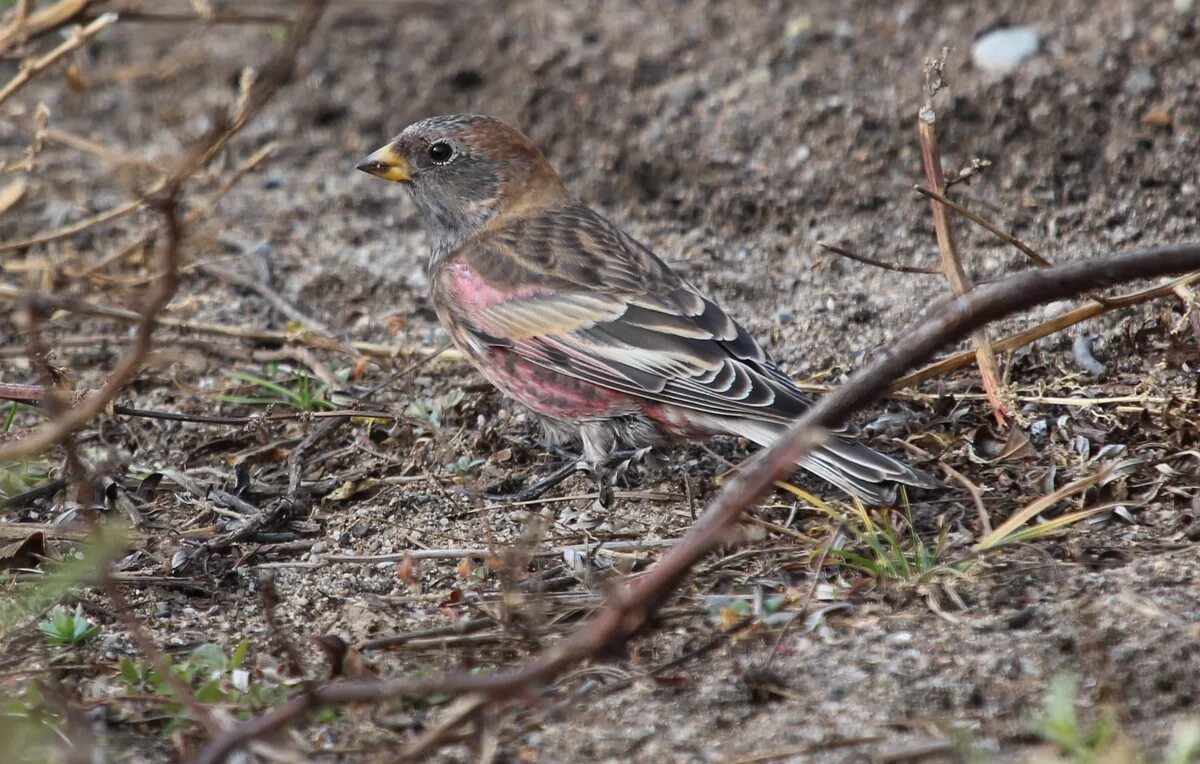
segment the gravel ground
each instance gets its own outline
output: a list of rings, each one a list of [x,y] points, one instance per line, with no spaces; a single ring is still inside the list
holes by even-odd
[[[304,70],[234,143],[218,174],[275,140],[272,160],[235,187],[187,239],[186,256],[262,282],[340,339],[430,349],[444,340],[425,293],[425,234],[402,190],[353,171],[356,161],[415,119],[436,113],[485,112],[517,124],[541,145],[572,191],[629,229],[743,321],[799,379],[833,384],[949,291],[942,277],[880,270],[828,254],[815,244],[824,239],[891,263],[937,265],[928,202],[911,190],[923,178],[915,127],[925,58],[948,46],[947,88],[936,101],[946,166],[990,161],[956,196],[1058,263],[1200,236],[1200,65],[1196,11],[1170,2],[644,2],[511,2],[336,2],[303,57]],[[1106,511],[1051,538],[985,557],[963,574],[889,583],[838,564],[819,571],[818,599],[778,642],[778,621],[761,624],[654,678],[643,671],[711,640],[735,600],[779,593],[796,613],[813,583],[814,561],[835,523],[782,491],[757,516],[773,525],[749,550],[711,558],[651,634],[494,719],[501,761],[812,761],[1016,760],[1038,750],[1031,723],[1054,675],[1075,674],[1086,719],[1110,707],[1135,745],[1155,758],[1178,724],[1197,716],[1200,658],[1196,501],[1196,344],[1179,299],[1109,314],[1080,327],[1108,374],[1094,380],[1074,363],[1071,333],[1051,337],[1005,363],[1012,393],[1028,397],[1175,396],[1176,404],[1075,406],[1019,400],[1019,425],[1039,436],[1016,458],[1001,458],[970,370],[923,385],[923,398],[882,401],[862,416],[884,446],[899,452],[902,440],[948,462],[984,489],[987,512],[998,519],[1073,478],[1096,472],[1114,443],[1145,462],[1085,501],[1123,504],[1126,517]],[[154,497],[153,531],[123,563],[131,574],[173,574],[188,586],[137,586],[128,594],[150,629],[171,650],[249,640],[256,678],[287,674],[281,629],[320,674],[314,637],[334,632],[358,647],[373,638],[488,615],[498,623],[475,638],[367,654],[384,675],[514,663],[576,620],[606,589],[589,575],[552,597],[517,594],[532,571],[560,571],[561,558],[310,565],[324,554],[385,555],[421,547],[550,550],[590,538],[651,541],[678,537],[744,443],[670,451],[606,513],[579,499],[522,507],[492,506],[482,492],[534,477],[547,458],[530,424],[461,362],[443,358],[403,375],[372,398],[372,406],[411,417],[393,428],[346,425],[312,448],[305,479],[333,481],[305,512],[267,530],[275,532],[171,571],[172,555],[194,549],[183,531],[228,523],[203,490],[193,496],[168,479]],[[128,20],[78,55],[88,87],[79,93],[45,76],[4,107],[11,113],[44,101],[57,128],[96,140],[130,158],[108,163],[54,142],[42,155],[19,213],[0,220],[4,241],[33,235],[125,201],[146,181],[140,158],[166,164],[197,141],[236,94],[239,69],[260,64],[279,47],[280,29],[266,25],[147,24]],[[149,472],[184,471],[203,487],[234,487],[234,463],[252,464],[250,499],[266,503],[282,457],[314,422],[245,429],[105,416],[80,438],[80,454],[105,475],[134,482]],[[262,407],[213,398],[217,391],[249,394],[228,371],[288,375],[262,359],[273,347],[167,329],[168,342],[121,402],[164,411],[248,413]],[[341,751],[339,761],[384,761],[439,708],[418,704],[313,723],[297,739]],[[287,330],[289,320],[260,295],[201,270],[189,270],[171,316],[244,328]],[[146,211],[55,244],[2,255],[6,284],[100,260],[156,219]],[[55,316],[45,338],[76,384],[95,383],[111,366],[127,330],[104,320]],[[929,544],[944,526],[951,559],[978,538],[975,504],[958,486],[915,503],[915,527]],[[196,742],[171,740],[160,723],[96,725],[113,761],[170,760]],[[979,282],[1031,267],[1015,250],[959,219],[955,229],[972,277]],[[1040,49],[1007,73],[971,64],[972,41],[992,29],[1030,27]],[[142,264],[129,257],[63,288],[99,303],[136,306]],[[130,641],[113,622],[75,657],[94,666],[69,680],[83,697],[99,694]],[[63,495],[2,511],[4,521],[50,521],[63,511]],[[365,365],[359,384],[378,386],[419,355]],[[53,658],[37,641],[17,633],[5,650],[27,662]],[[269,626],[258,589],[268,573],[278,589],[280,630]],[[1032,325],[1069,307],[1058,303],[1004,323],[999,333]],[[0,357],[0,380],[33,381],[27,361]],[[324,349],[316,356],[335,372],[354,368],[355,356]],[[4,125],[0,145],[15,157],[29,138]],[[474,760],[465,745],[443,750],[439,761]],[[592,490],[583,478],[567,482],[556,498]],[[218,173],[194,184],[198,195],[217,187]],[[655,551],[617,562],[643,566]],[[121,713],[153,715],[114,700]],[[109,335],[80,347],[71,337]]]

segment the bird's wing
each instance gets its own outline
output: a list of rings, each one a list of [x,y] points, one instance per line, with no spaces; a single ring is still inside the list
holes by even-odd
[[[579,204],[517,224],[469,243],[441,273],[454,297],[456,309],[476,343],[509,349],[536,365],[624,393],[717,416],[737,416],[782,423],[801,415],[812,403],[775,364],[755,340],[712,301],[671,271],[659,258],[603,218]]]

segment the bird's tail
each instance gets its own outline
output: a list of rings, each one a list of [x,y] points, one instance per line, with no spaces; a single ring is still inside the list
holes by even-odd
[[[798,465],[870,505],[890,505],[896,502],[898,484],[931,489],[940,485],[932,476],[858,442],[834,434],[817,450]],[[721,421],[728,434],[744,437],[764,447],[771,445],[787,427],[770,422],[731,418]]]

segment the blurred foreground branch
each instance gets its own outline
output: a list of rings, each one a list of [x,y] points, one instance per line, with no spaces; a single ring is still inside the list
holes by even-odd
[[[286,45],[256,76],[244,75],[241,92],[232,117],[224,128],[217,131],[172,173],[157,183],[138,203],[152,206],[163,216],[165,233],[155,284],[137,320],[137,328],[133,342],[100,389],[88,395],[47,424],[12,442],[0,446],[0,463],[46,449],[61,442],[106,408],[136,373],[152,347],[153,334],[159,323],[159,315],[174,296],[179,284],[180,248],[184,233],[179,213],[179,196],[184,183],[216,156],[221,150],[270,100],[292,77],[299,52],[310,37],[324,9],[325,0],[309,0],[299,12],[294,33]],[[33,293],[24,297],[31,316],[39,315],[41,297]],[[39,242],[51,240],[43,236],[34,238]]]
[[[81,47],[117,20],[116,14],[103,14],[85,27],[79,27],[68,39],[52,50],[37,59],[24,61],[16,75],[0,89],[0,105],[37,76],[51,67],[65,56]]]
[[[266,714],[240,724],[214,740],[193,760],[198,764],[217,764],[250,742],[284,728],[320,706],[379,701],[402,696],[421,696],[434,693],[469,694],[476,708],[481,701],[496,702],[525,695],[573,665],[606,650],[615,649],[644,627],[698,561],[717,546],[735,541],[734,528],[741,515],[822,441],[824,429],[836,426],[858,409],[882,395],[903,372],[931,358],[939,349],[1002,317],[1048,302],[1139,279],[1184,273],[1200,269],[1200,242],[1130,252],[1016,275],[975,289],[965,295],[935,305],[919,323],[838,388],[822,398],[773,445],[747,461],[680,542],[633,584],[613,591],[604,606],[562,640],[510,671],[486,676],[464,672],[418,680],[349,680],[314,688]],[[420,756],[442,738],[434,736],[416,740],[401,756]]]

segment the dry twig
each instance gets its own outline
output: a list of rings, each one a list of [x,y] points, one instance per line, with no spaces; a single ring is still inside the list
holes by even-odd
[[[158,319],[158,325],[183,331],[275,344],[290,344],[316,349],[339,350],[348,349],[354,353],[379,358],[391,358],[421,354],[431,356],[418,363],[430,361],[434,355],[443,361],[461,361],[465,357],[455,348],[434,348],[423,346],[395,346],[359,341],[343,343],[336,339],[307,332],[291,332],[187,320],[164,316]],[[59,295],[39,295],[39,301],[51,308],[80,314],[133,322],[139,321],[142,316],[138,312]],[[0,299],[18,299],[24,295],[23,289],[0,283]]]
[[[1054,264],[1031,247],[963,205],[950,199],[945,195],[916,184],[915,191],[949,208],[988,231],[1001,240],[1015,248],[1040,267],[1052,267]],[[1107,300],[1104,296],[1096,293],[1091,293],[1087,296],[1101,304],[1106,304]]]
[[[37,76],[51,67],[65,56],[80,48],[117,20],[117,14],[107,13],[97,18],[86,26],[77,28],[71,37],[49,52],[34,60],[23,62],[18,72],[7,84],[0,88],[0,105],[20,90]]]
[[[993,348],[999,352],[1010,352],[1057,333],[1071,326],[1119,308],[1129,307],[1172,294],[1179,285],[1189,285],[1200,282],[1200,273],[1185,275],[1166,284],[1106,299],[1103,304],[1094,302],[1055,317],[1035,326],[1004,338],[993,343]],[[892,385],[892,391],[917,385],[968,365],[976,358],[974,351],[964,351],[933,362],[920,369],[901,378]]]
[[[4,52],[14,45],[38,37],[54,30],[68,23],[83,11],[92,0],[62,0],[32,12],[30,0],[20,0],[13,19],[8,26],[0,30],[0,52]]]
[[[178,207],[178,199],[183,183],[213,158],[266,104],[290,77],[300,50],[311,34],[324,8],[323,0],[310,0],[299,14],[295,33],[283,50],[264,67],[263,74],[251,83],[247,77],[231,123],[194,154],[175,172],[155,185],[154,196],[146,199],[163,215],[166,238],[160,259],[160,274],[145,307],[137,316],[138,325],[132,345],[99,390],[91,394],[48,424],[15,441],[0,446],[0,463],[51,447],[82,427],[109,404],[138,370],[151,348],[153,335],[161,313],[174,295],[179,283],[180,249],[183,233]]]
[[[946,55],[944,51],[940,58],[926,63],[928,97],[918,114],[918,129],[923,164],[928,184],[939,195],[945,195],[946,183],[941,163],[933,99],[942,85],[942,74]],[[969,292],[972,286],[963,266],[953,237],[948,209],[938,201],[931,200],[935,231],[944,272],[956,296],[961,297]],[[1005,426],[1011,415],[1003,401],[998,367],[992,346],[985,330],[981,328],[972,336],[984,389],[999,425]]]
[[[843,257],[887,270],[898,272],[925,274],[937,274],[942,273],[942,269],[929,267],[911,266],[889,263],[872,258],[856,253],[838,245],[818,240],[817,245]]]
[[[133,343],[100,389],[82,399],[78,404],[64,410],[58,418],[17,440],[0,446],[0,462],[12,460],[22,455],[42,451],[58,443],[83,426],[110,403],[136,372],[151,348],[153,335],[159,314],[174,295],[179,283],[180,248],[182,233],[178,217],[177,203],[178,183],[160,204],[166,227],[166,239],[160,259],[161,274],[141,315]]]

